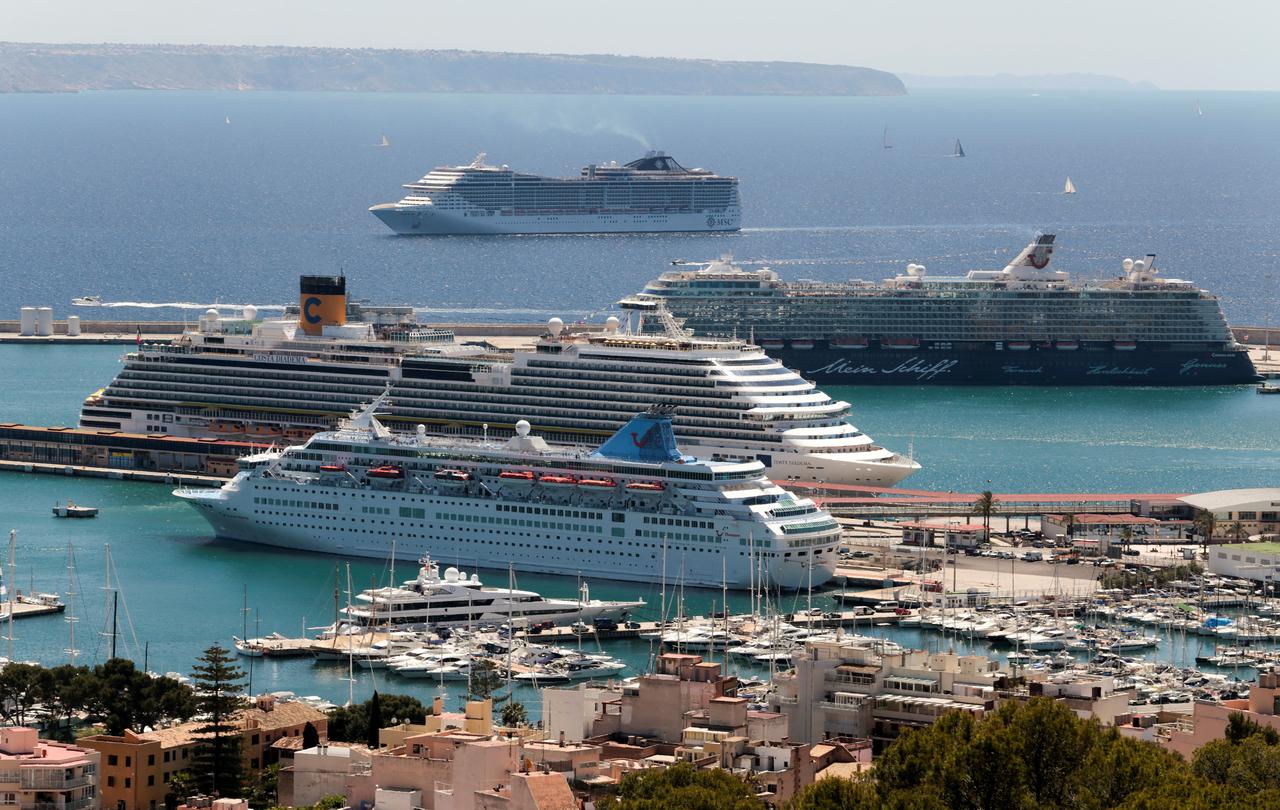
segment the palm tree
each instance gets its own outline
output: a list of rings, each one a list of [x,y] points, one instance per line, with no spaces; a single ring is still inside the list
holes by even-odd
[[[984,542],[990,544],[990,519],[991,513],[998,502],[991,491],[985,489],[973,504],[973,509],[977,512],[981,513],[983,517],[984,533]]]
[[[1236,520],[1231,523],[1226,531],[1226,536],[1234,540],[1239,541],[1247,538],[1248,534],[1240,520]]]
[[[1207,555],[1207,546],[1215,533],[1217,522],[1216,518],[1210,510],[1200,509],[1195,512],[1194,523],[1196,533],[1201,537],[1202,545],[1202,551]]]
[[[1126,552],[1128,551],[1133,537],[1132,527],[1126,526],[1121,530],[1121,538],[1123,547]]]

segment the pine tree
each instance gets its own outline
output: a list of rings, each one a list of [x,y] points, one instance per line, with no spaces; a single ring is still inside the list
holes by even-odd
[[[236,714],[244,704],[243,689],[243,671],[235,665],[227,649],[216,644],[203,652],[193,670],[192,677],[199,713],[207,722],[195,730],[205,742],[197,749],[193,771],[201,789],[219,796],[238,796],[242,785],[241,736]]]
[[[369,714],[366,743],[371,750],[377,750],[380,746],[379,733],[382,727],[382,717],[379,693],[375,690],[372,695],[369,708]]]

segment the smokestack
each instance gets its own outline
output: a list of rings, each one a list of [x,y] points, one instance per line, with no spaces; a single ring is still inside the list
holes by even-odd
[[[324,326],[345,324],[346,308],[345,276],[302,276],[300,283],[300,297],[299,326],[306,335],[322,335]]]

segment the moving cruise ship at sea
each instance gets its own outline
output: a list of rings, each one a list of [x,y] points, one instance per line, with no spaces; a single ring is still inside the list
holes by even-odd
[[[372,310],[347,305],[344,278],[304,276],[297,320],[222,319],[215,310],[204,314],[197,327],[169,344],[145,344],[127,355],[116,379],[84,401],[80,427],[201,438],[210,436],[297,443],[319,430],[330,429],[353,408],[390,388],[393,404],[384,420],[393,429],[411,431],[421,424],[431,433],[509,436],[517,420],[527,418],[548,441],[593,445],[609,435],[635,413],[656,401],[678,405],[674,427],[688,453],[710,459],[759,459],[775,479],[892,486],[920,467],[914,461],[879,445],[847,421],[850,404],[832,399],[759,349],[741,341],[695,338],[682,333],[632,334],[612,318],[603,332],[573,333],[556,319],[531,349],[502,353],[485,344],[460,344],[449,334],[415,325],[411,308]],[[636,316],[666,323],[661,313]],[[366,320],[348,323],[348,310]]]
[[[823,383],[858,384],[1209,385],[1253,382],[1259,378],[1245,348],[1234,341],[1217,297],[1185,281],[1160,277],[1153,256],[1122,262],[1123,274],[1104,283],[1075,283],[1067,273],[1048,269],[1055,236],[1042,234],[1002,270],[971,270],[963,277],[930,276],[923,265],[909,264],[903,274],[879,284],[857,281],[841,283],[786,282],[770,269],[741,269],[728,256],[696,268],[666,272],[624,303],[634,307],[663,305],[691,331],[707,336],[739,333],[749,323],[755,343],[805,377]]]
[[[664,153],[655,151],[619,167],[616,163],[585,166],[578,177],[554,178],[516,172],[505,166],[488,166],[482,153],[470,165],[437,167],[416,182],[404,185],[408,192],[399,202],[375,205],[369,210],[397,234],[406,235],[694,232],[739,230],[740,206],[737,179],[696,168],[686,168]]]
[[[305,551],[386,559],[394,541],[397,553],[500,569],[516,563],[522,571],[701,586],[804,588],[823,584],[833,576],[842,529],[834,518],[808,499],[796,497],[766,478],[763,463],[699,460],[678,450],[669,406],[655,406],[631,420],[593,452],[549,445],[522,421],[507,442],[392,434],[377,418],[385,393],[334,431],[316,434],[304,444],[241,458],[241,471],[220,489],[194,488],[174,490],[208,521],[218,537]]]

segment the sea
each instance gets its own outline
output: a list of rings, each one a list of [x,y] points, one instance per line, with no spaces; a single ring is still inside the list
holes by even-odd
[[[701,260],[731,252],[742,263],[772,266],[788,278],[883,279],[913,261],[944,273],[1000,266],[1039,231],[1058,233],[1057,265],[1089,279],[1116,275],[1121,259],[1155,252],[1166,275],[1193,280],[1219,294],[1231,324],[1270,325],[1280,304],[1280,156],[1272,135],[1280,124],[1280,94],[920,91],[898,98],[660,97],[144,92],[0,96],[0,270],[12,319],[20,306],[53,306],[57,317],[182,320],[210,305],[280,306],[293,300],[302,273],[344,273],[353,296],[381,303],[412,304],[430,321],[596,320],[676,259]],[[0,653],[22,661],[99,663],[115,650],[156,672],[187,672],[202,648],[245,634],[297,633],[332,621],[335,584],[346,600],[346,561],[216,541],[196,514],[158,485],[0,474],[0,514],[17,537],[12,586],[68,594],[69,615],[20,620]],[[1280,404],[1247,388],[956,388],[933,386],[828,389],[854,405],[853,422],[882,444],[913,455],[924,468],[905,485],[942,491],[1175,493],[1275,484],[1280,478]],[[440,164],[468,163],[482,150],[489,162],[538,173],[574,174],[586,163],[628,159],[663,148],[683,163],[741,177],[744,228],[741,234],[397,238],[364,209],[402,196],[400,186]],[[73,425],[81,399],[115,375],[124,346],[0,346],[0,421]],[[353,684],[343,666],[263,660],[252,662],[254,691],[288,690],[341,703],[379,689],[429,698],[442,688],[357,669]],[[590,581],[594,597],[647,599],[656,614],[659,586]],[[576,593],[576,580],[525,573],[515,559],[518,585],[561,597]],[[48,507],[67,498],[102,508],[93,521],[54,521]],[[387,564],[351,560],[351,583],[356,591],[391,577]],[[607,645],[640,672],[654,651],[645,642]],[[688,590],[682,596],[690,614],[719,605],[720,592]],[[918,647],[928,642],[915,631],[878,627],[873,631]],[[1150,655],[1180,661],[1196,653],[1171,641]],[[91,293],[117,307],[71,308],[70,298]],[[505,584],[507,572],[481,571],[488,584]],[[394,575],[412,577],[414,561],[401,560]],[[445,696],[456,705],[463,687],[447,683]],[[516,695],[536,707],[537,694],[523,689]],[[1080,192],[1061,194],[1068,175]],[[967,157],[950,157],[958,138]]]

